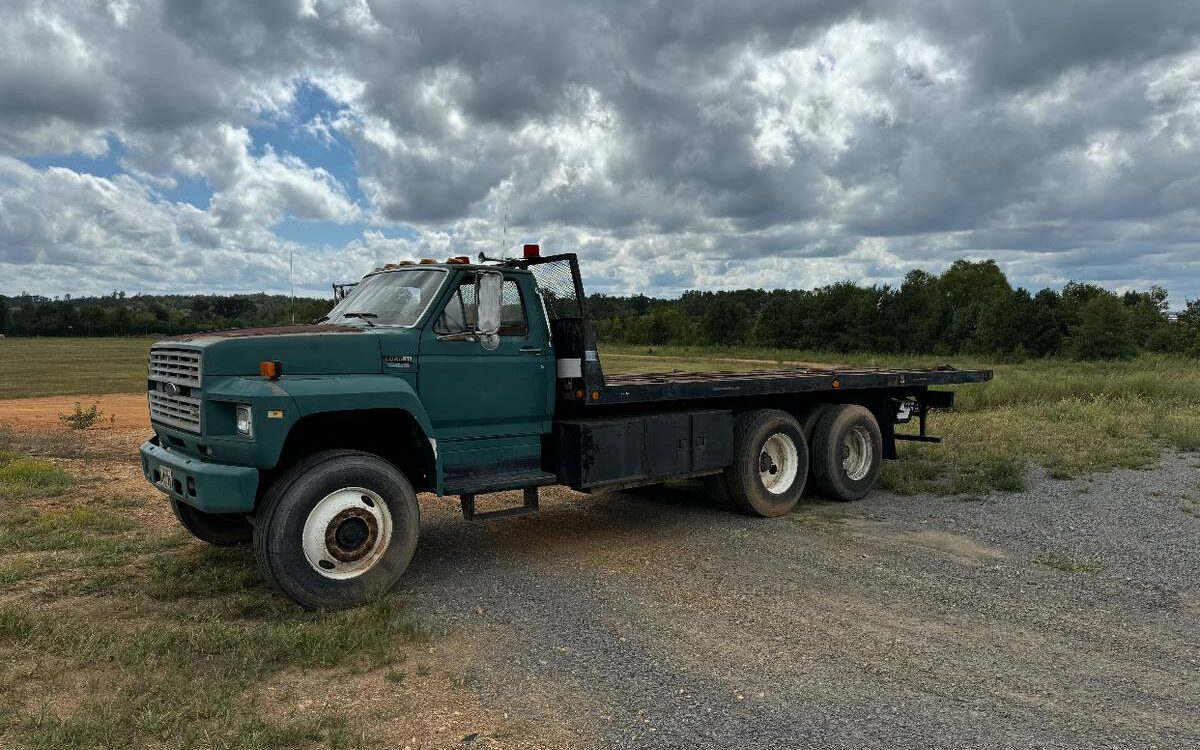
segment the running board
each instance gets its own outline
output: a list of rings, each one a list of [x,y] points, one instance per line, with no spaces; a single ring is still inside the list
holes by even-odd
[[[941,443],[943,438],[932,436],[895,433],[893,437],[897,440],[903,440],[927,443]]]
[[[523,505],[511,507],[493,511],[481,512],[475,512],[475,494],[462,494],[460,500],[464,518],[468,521],[484,521],[530,514],[536,514],[539,510],[538,487],[523,487],[524,500]]]

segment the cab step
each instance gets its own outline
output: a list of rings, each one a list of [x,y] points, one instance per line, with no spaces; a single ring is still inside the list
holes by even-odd
[[[524,500],[523,505],[485,512],[475,512],[475,494],[463,494],[460,498],[463,515],[467,521],[483,521],[537,513],[539,509],[538,498],[538,486],[523,487]]]
[[[446,478],[443,495],[475,495],[547,485],[557,483],[556,475],[537,469],[521,469],[521,470],[498,473],[478,473]]]

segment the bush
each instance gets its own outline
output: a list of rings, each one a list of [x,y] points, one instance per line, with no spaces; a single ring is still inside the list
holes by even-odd
[[[72,413],[59,413],[59,418],[66,428],[72,430],[84,430],[97,424],[102,419],[103,415],[96,402],[85,409],[76,401]],[[110,422],[115,422],[115,415],[110,417]]]

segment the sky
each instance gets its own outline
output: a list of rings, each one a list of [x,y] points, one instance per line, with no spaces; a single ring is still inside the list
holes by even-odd
[[[325,295],[331,282],[353,280],[382,263],[409,258],[515,253],[522,242],[541,242],[545,252],[579,252],[589,290],[674,296],[687,289],[808,288],[841,280],[896,284],[911,267],[940,272],[957,258],[995,258],[1013,283],[1036,289],[1077,279],[1119,289],[1165,286],[1175,308],[1200,295],[1200,6],[1195,0],[996,0],[979,4],[948,0],[760,0],[676,2],[533,0],[427,0],[423,2],[348,0],[0,1],[0,294],[284,292]]]

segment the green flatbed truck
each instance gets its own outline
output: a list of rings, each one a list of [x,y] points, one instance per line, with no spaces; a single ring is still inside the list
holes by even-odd
[[[186,335],[155,343],[149,359],[148,398],[154,437],[140,448],[146,480],[167,494],[179,521],[195,536],[214,545],[253,544],[263,577],[305,608],[351,607],[394,587],[414,555],[421,526],[417,492],[459,497],[464,517],[471,522],[538,511],[538,488],[559,483],[586,493],[696,476],[737,510],[766,518],[791,511],[807,486],[837,501],[859,499],[876,485],[882,459],[896,458],[896,439],[937,441],[925,432],[928,411],[953,406],[953,392],[930,387],[987,381],[990,371],[801,368],[771,371],[607,376],[603,373],[575,254],[541,256],[537,246],[526,246],[522,258],[472,263],[465,258],[386,267],[367,274],[316,324]],[[523,490],[521,505],[488,512],[476,512],[476,495],[509,490]],[[918,433],[897,434],[894,425],[918,419]]]

